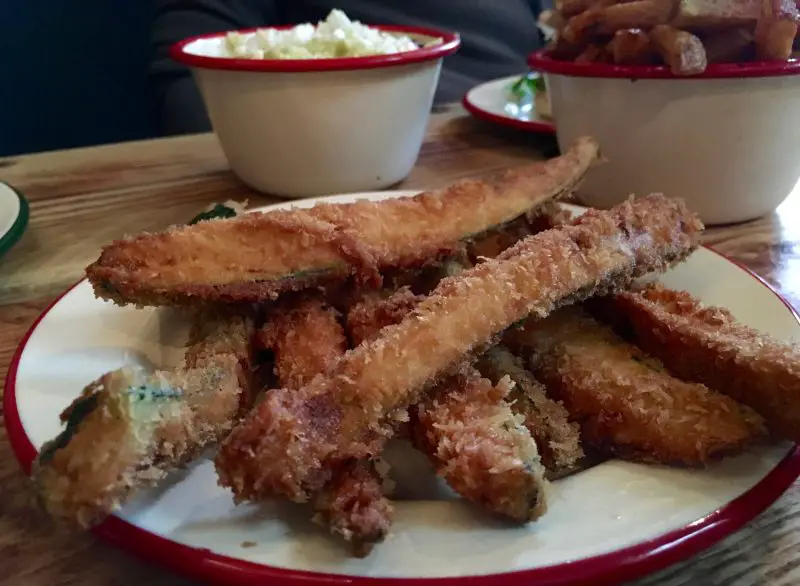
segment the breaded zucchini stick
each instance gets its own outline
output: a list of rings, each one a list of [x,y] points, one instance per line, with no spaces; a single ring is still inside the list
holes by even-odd
[[[501,346],[494,346],[480,356],[476,364],[479,371],[496,385],[505,377],[509,377],[514,384],[509,386],[508,399],[512,412],[525,418],[525,426],[535,441],[549,479],[558,478],[576,470],[585,455],[580,444],[580,434],[578,426],[568,420],[568,414],[562,405],[548,397],[545,389],[519,362],[507,349]],[[469,256],[473,263],[496,257],[522,239],[530,235],[571,221],[572,217],[553,202],[542,207],[540,214],[534,218],[522,217],[501,230],[494,231],[470,243]],[[397,319],[390,321],[384,319],[381,328],[398,322],[411,307],[400,315],[393,311]],[[455,275],[469,264],[455,264],[450,275]]]
[[[202,451],[223,439],[241,415],[244,396],[248,394],[242,383],[248,379],[252,322],[248,317],[233,315],[210,323],[203,314],[195,318],[184,365],[172,371],[158,371],[149,375],[141,369],[128,367],[107,373],[89,385],[61,416],[67,428],[53,440],[44,445],[34,464],[32,476],[44,506],[54,516],[66,518],[88,528],[125,503],[132,494],[139,489],[156,485],[170,472],[200,455]]]
[[[280,385],[286,389],[301,388],[319,374],[327,372],[347,350],[347,340],[335,310],[318,297],[311,296],[304,299],[294,299],[280,304],[269,317],[260,334],[263,345],[274,351],[276,373]],[[368,555],[375,543],[382,541],[390,530],[393,516],[393,506],[382,490],[383,479],[371,460],[347,462],[334,472],[332,479],[313,500],[317,514],[315,519],[351,544],[353,553],[360,557]]]
[[[367,557],[375,545],[383,541],[390,532],[394,514],[394,507],[384,493],[384,478],[373,460],[350,460],[334,473],[331,481],[315,496],[314,507],[317,512],[316,521],[327,526],[333,534],[341,536],[352,546],[352,554],[357,557]]]
[[[509,377],[513,385],[507,397],[513,412],[523,417],[525,425],[536,442],[549,478],[553,479],[564,476],[577,469],[585,456],[580,440],[580,432],[577,424],[569,421],[569,414],[562,404],[550,398],[547,394],[546,388],[527,371],[520,362],[506,347],[499,345],[491,348],[479,358],[477,364],[478,370],[497,385],[504,377]]]
[[[499,230],[494,230],[481,236],[473,240],[469,243],[467,248],[470,264],[474,264],[486,258],[494,258],[521,240],[533,233],[528,217],[524,216],[508,224]]]
[[[254,374],[254,351],[253,340],[255,333],[255,316],[257,311],[255,307],[229,308],[224,309],[210,307],[190,310],[189,317],[191,323],[187,345],[182,365],[188,369],[212,366],[219,360],[229,356],[235,357],[239,364],[238,375],[242,392],[240,400],[242,414],[254,405],[257,396],[263,389],[256,384]]]
[[[333,365],[347,350],[347,339],[334,309],[329,306],[321,296],[309,296],[302,299],[293,299],[278,304],[268,316],[265,324],[259,332],[259,337],[263,347],[272,349],[275,355],[275,373],[281,386],[288,389],[297,389],[307,384],[318,374],[327,372]]]
[[[765,418],[768,427],[775,436],[792,441],[800,441],[800,351],[797,346],[780,342],[740,323],[725,309],[704,305],[687,293],[669,290],[655,283],[638,291],[626,292],[613,297],[612,306],[615,320],[624,320],[624,325],[632,332],[635,343],[660,360],[677,376],[704,384],[749,406]]]
[[[392,292],[376,292],[366,295],[358,302],[349,308],[346,319],[347,330],[354,347],[378,337],[382,329],[399,323],[408,315],[425,299],[425,295],[416,295],[407,286]]]
[[[468,257],[473,265],[487,258],[494,258],[521,240],[531,235],[571,222],[573,218],[571,213],[566,209],[560,207],[557,201],[551,201],[536,209],[534,213],[526,215],[504,226],[500,229],[491,231],[471,241],[467,246]]]
[[[531,236],[495,258],[446,279],[400,323],[383,329],[377,338],[346,353],[327,376],[318,377],[299,391],[276,389],[228,436],[215,460],[221,484],[232,489],[237,500],[270,498],[279,495],[303,502],[329,480],[335,462],[377,454],[394,431],[396,420],[421,398],[423,392],[460,363],[467,354],[484,349],[499,332],[531,314],[543,318],[558,307],[629,285],[634,278],[652,271],[664,269],[687,256],[696,246],[701,223],[680,201],[656,195],[628,201],[609,211],[589,211],[572,225]]]
[[[461,496],[493,513],[521,522],[533,521],[545,512],[544,473],[534,439],[504,400],[511,386],[506,379],[494,385],[466,362],[457,373],[436,386],[411,411],[410,434],[416,446],[430,458],[440,475]],[[400,322],[425,297],[413,295],[408,289],[401,289],[387,298],[370,296],[350,310],[347,322],[354,343],[358,344],[376,338],[383,328]]]
[[[249,302],[275,298],[281,293],[344,278],[356,274],[365,279],[377,277],[379,270],[424,265],[460,249],[466,240],[507,223],[572,190],[599,156],[597,142],[584,136],[561,156],[507,173],[495,182],[465,180],[447,188],[407,198],[337,205],[318,205],[312,208],[259,213],[185,226],[154,234],[145,234],[111,243],[86,271],[97,296],[121,304],[154,305],[193,304],[206,301]]]
[[[721,456],[736,453],[766,435],[762,418],[750,409],[719,393],[699,384],[683,382],[670,376],[658,362],[616,336],[611,329],[594,320],[580,308],[564,308],[544,320],[527,322],[506,334],[507,342],[520,353],[527,353],[530,366],[537,377],[562,399],[573,417],[580,422],[585,441],[609,455],[630,459],[672,465],[702,466]]]
[[[514,414],[505,399],[514,384],[506,377],[495,385],[465,362],[458,373],[447,378],[432,390],[430,396],[425,398],[414,407],[410,429],[415,444],[433,461],[437,471],[459,495],[493,513],[518,522],[534,521],[546,512],[545,473],[535,442],[525,425],[522,416]]]

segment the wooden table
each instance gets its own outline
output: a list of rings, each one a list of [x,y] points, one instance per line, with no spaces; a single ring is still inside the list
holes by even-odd
[[[19,339],[54,296],[82,276],[83,268],[95,258],[101,245],[117,237],[184,221],[209,203],[231,199],[248,199],[253,206],[275,201],[246,189],[231,173],[213,135],[195,136],[58,152],[0,160],[0,177],[27,195],[31,205],[31,225],[19,245],[0,261],[0,374],[4,375]],[[3,428],[0,432],[0,583],[8,585],[51,586],[70,584],[93,586],[148,584],[152,586],[189,584],[180,578],[137,561],[87,535],[52,526],[37,510],[28,486],[13,457]],[[642,581],[638,585],[776,586],[800,583],[800,490],[797,484],[777,504],[743,530],[702,555]],[[402,188],[436,187],[460,178],[478,176],[554,153],[554,140],[491,127],[467,118],[459,107],[449,107],[435,113],[418,164]],[[775,285],[795,306],[800,307],[800,189],[774,215],[745,225],[708,230],[706,241],[746,265]]]

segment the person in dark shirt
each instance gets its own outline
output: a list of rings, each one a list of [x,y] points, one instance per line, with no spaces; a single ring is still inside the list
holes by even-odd
[[[484,81],[525,72],[527,54],[541,47],[543,41],[535,23],[543,7],[540,0],[185,0],[156,0],[157,12],[152,33],[155,55],[150,72],[156,95],[162,129],[167,135],[207,131],[210,125],[199,91],[188,70],[170,59],[168,51],[172,44],[190,36],[237,29],[321,21],[334,8],[342,9],[351,19],[369,24],[419,25],[459,32],[463,42],[458,53],[445,59],[435,101],[440,103],[458,100],[471,87]]]

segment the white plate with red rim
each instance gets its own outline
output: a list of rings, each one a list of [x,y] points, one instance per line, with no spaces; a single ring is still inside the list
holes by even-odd
[[[309,520],[309,510],[282,502],[234,507],[230,493],[217,486],[212,463],[207,459],[176,475],[165,487],[145,492],[94,530],[98,535],[149,560],[198,579],[217,584],[360,585],[473,586],[533,583],[540,585],[611,584],[650,573],[692,555],[733,532],[773,503],[800,474],[800,450],[786,443],[761,447],[698,471],[610,461],[552,484],[549,491],[549,511],[540,521],[526,526],[511,526],[493,519],[458,499],[439,482],[422,457],[397,445],[390,450],[399,490],[392,536],[365,559],[350,558],[346,549]],[[9,440],[26,473],[40,446],[60,430],[58,414],[86,384],[103,372],[128,364],[169,365],[179,358],[186,328],[169,309],[120,307],[96,299],[87,281],[80,281],[48,307],[23,338],[11,362],[5,385],[4,408]],[[740,321],[782,340],[800,340],[800,323],[794,310],[761,279],[709,249],[701,248],[686,262],[660,278],[667,286],[688,291],[707,303],[728,307]],[[411,194],[407,192],[380,192],[287,203],[277,206],[311,205],[316,201],[346,202],[358,198],[381,199]]]
[[[462,103],[466,110],[477,118],[500,125],[526,131],[552,135],[556,133],[554,120],[542,116],[537,112],[535,103],[520,105],[511,98],[510,87],[523,76],[521,74],[487,82],[476,86],[467,92],[463,98]]]
[[[21,238],[27,227],[29,215],[29,206],[24,196],[6,183],[0,181],[0,258],[9,251]]]

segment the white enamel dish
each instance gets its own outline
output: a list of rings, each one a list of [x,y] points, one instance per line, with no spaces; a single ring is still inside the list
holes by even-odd
[[[773,503],[800,474],[800,453],[788,443],[763,447],[703,470],[673,469],[611,461],[552,484],[549,511],[539,522],[521,528],[495,521],[454,497],[436,478],[423,458],[397,444],[388,453],[398,483],[396,517],[392,536],[365,559],[349,558],[346,549],[309,520],[309,510],[282,502],[234,507],[230,493],[217,486],[212,463],[206,459],[177,476],[166,486],[143,494],[95,530],[98,535],[150,561],[210,583],[236,585],[275,583],[293,585],[412,584],[419,586],[612,584],[649,573],[696,553],[733,532]],[[82,280],[53,303],[26,334],[13,358],[5,383],[4,408],[10,442],[26,473],[40,445],[59,431],[58,413],[99,373],[127,364],[168,365],[178,360],[186,328],[171,310],[123,308],[95,299],[89,284]],[[783,340],[800,340],[800,326],[793,310],[757,277],[709,249],[700,249],[686,262],[660,279],[670,287],[687,290],[707,303],[727,306],[741,321]],[[408,191],[333,198],[340,202],[362,197],[373,199],[408,195]]]
[[[463,106],[475,117],[500,125],[527,131],[553,135],[557,132],[554,122],[547,118],[540,116],[534,103],[521,106],[509,99],[509,87],[519,79],[520,75],[490,81],[479,85],[467,92],[462,101]]]
[[[628,194],[658,192],[685,200],[707,225],[749,221],[772,212],[800,186],[800,166],[793,146],[800,135],[800,117],[795,114],[800,95],[800,60],[712,64],[701,75],[676,77],[664,66],[623,66],[593,63],[585,64],[553,60],[540,52],[529,56],[530,68],[544,73],[555,119],[562,121],[557,126],[557,141],[563,148],[579,136],[588,135],[597,138],[606,162],[589,170],[577,193],[581,202],[593,207],[608,208],[621,202]]]
[[[216,135],[232,169],[241,180],[257,190],[290,199],[384,188],[403,180],[412,169],[422,145],[444,57],[455,52],[461,43],[457,34],[424,28],[379,26],[384,33],[407,35],[426,46],[416,50],[384,55],[322,59],[243,59],[225,57],[225,32],[189,38],[173,46],[171,54],[174,60],[189,67],[195,76]],[[239,32],[247,37],[253,30]],[[442,42],[427,45],[438,38]]]

